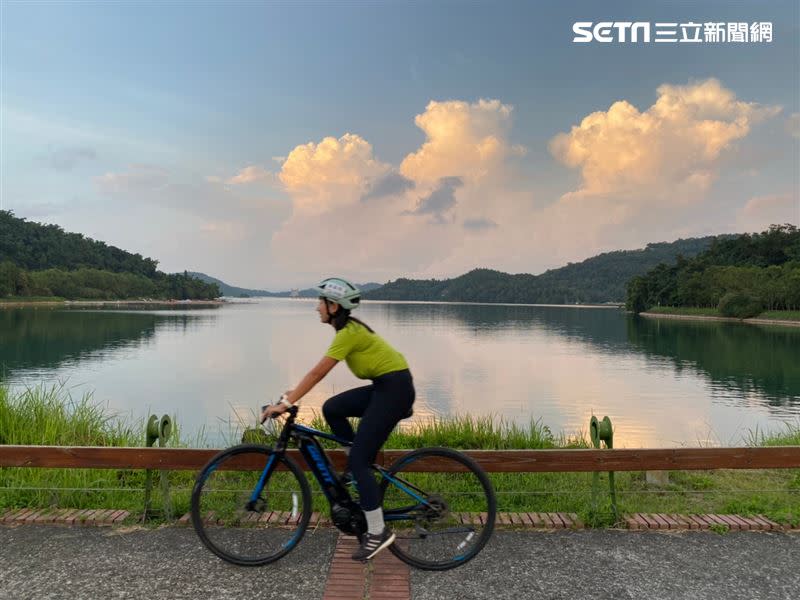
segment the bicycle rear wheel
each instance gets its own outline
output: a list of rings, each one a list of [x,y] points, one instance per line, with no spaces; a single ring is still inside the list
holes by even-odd
[[[382,493],[384,518],[398,538],[389,549],[399,558],[411,566],[427,570],[447,570],[464,564],[476,556],[488,541],[493,531],[496,512],[496,501],[493,487],[486,474],[473,460],[461,453],[447,448],[425,448],[410,453],[397,460],[384,475],[380,485]]]
[[[246,566],[259,566],[275,561],[293,549],[302,537],[311,515],[311,496],[308,482],[299,467],[286,456],[276,454],[269,448],[256,445],[243,445],[228,449],[215,456],[198,474],[191,498],[191,516],[193,525],[202,542],[215,554],[230,563]],[[271,470],[258,497],[252,497],[269,464]]]

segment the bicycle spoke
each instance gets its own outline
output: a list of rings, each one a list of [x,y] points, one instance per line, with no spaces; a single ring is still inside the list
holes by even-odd
[[[436,570],[453,568],[473,558],[482,548],[492,533],[496,508],[493,489],[487,477],[475,463],[462,454],[448,449],[429,448],[413,452],[400,460],[384,474],[382,484],[384,513],[395,533],[403,542],[402,546],[395,545],[390,548],[398,557],[415,567]],[[483,512],[487,518],[475,518]]]
[[[268,449],[250,446],[232,448],[212,459],[213,468],[205,468],[198,478],[192,497],[192,520],[198,535],[210,550],[225,560],[239,565],[260,565],[273,561],[292,549],[297,544],[310,517],[310,492],[304,476],[294,464],[283,458],[277,459]],[[235,468],[237,461],[262,466],[260,470],[243,470]],[[287,469],[283,470],[272,469],[277,461]],[[253,495],[260,487],[261,492],[254,501]]]

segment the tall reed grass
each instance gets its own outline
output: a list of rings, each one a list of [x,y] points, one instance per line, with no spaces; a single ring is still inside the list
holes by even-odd
[[[659,489],[648,485],[642,472],[616,473],[619,511],[625,512],[719,513],[764,514],[780,522],[800,524],[800,470],[773,470],[681,471],[671,473],[671,484]],[[88,393],[75,400],[64,386],[40,387],[12,393],[0,384],[0,444],[47,445],[144,446],[146,420],[132,421],[110,413],[107,407],[95,402]],[[0,468],[0,507],[120,508],[139,514],[143,507],[145,472],[140,470]],[[400,425],[391,435],[385,448],[408,449],[430,446],[444,446],[460,449],[534,449],[590,447],[582,431],[573,435],[555,434],[537,419],[523,426],[496,418],[462,415],[444,418],[438,417]],[[518,474],[490,474],[498,494],[499,511],[575,512],[587,519],[592,512],[592,475],[587,473],[526,473]],[[775,432],[751,430],[743,443],[753,446],[800,445],[800,421]],[[175,514],[187,512],[195,472],[169,472]],[[607,485],[605,475],[601,475],[601,509],[608,513]],[[325,431],[330,431],[320,414],[313,414],[309,425]],[[315,510],[326,508],[314,482]],[[168,445],[185,447],[177,428]],[[208,447],[201,432],[190,446]],[[161,508],[159,487],[154,485],[154,508]]]
[[[64,385],[54,385],[50,387],[41,386],[27,389],[12,395],[6,387],[0,387],[0,444],[31,445],[121,446],[141,446],[143,439],[143,429],[139,426],[127,424],[108,412],[102,405],[93,402],[91,394],[85,394],[75,400]]]
[[[64,385],[40,386],[13,393],[6,386],[0,386],[0,444],[18,445],[101,446],[130,447],[143,446],[145,432],[144,421],[131,423],[109,412],[107,407],[95,402],[90,394],[86,393],[75,399]],[[145,472],[136,470],[14,468],[0,468],[0,507],[57,506],[64,508],[115,508],[141,510]]]

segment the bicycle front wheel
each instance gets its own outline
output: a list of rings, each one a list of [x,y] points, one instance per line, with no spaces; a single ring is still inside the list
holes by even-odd
[[[462,565],[476,556],[488,541],[493,531],[496,513],[496,500],[492,484],[483,470],[471,459],[462,453],[446,448],[425,448],[410,453],[397,460],[383,476],[381,483],[384,517],[387,523],[395,532],[397,540],[389,549],[399,558],[411,566],[428,570],[446,570]]]
[[[246,566],[259,566],[275,561],[293,549],[302,537],[311,515],[311,495],[308,483],[300,468],[288,457],[274,453],[270,448],[256,445],[243,445],[231,448],[215,456],[199,473],[194,486],[191,502],[191,516],[193,525],[202,542],[217,556],[234,564]]]

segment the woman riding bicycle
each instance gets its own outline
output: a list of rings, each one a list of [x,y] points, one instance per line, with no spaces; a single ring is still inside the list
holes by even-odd
[[[351,557],[355,560],[370,559],[393,542],[396,537],[385,525],[379,499],[379,488],[371,473],[370,468],[378,451],[398,422],[410,414],[415,397],[412,377],[404,357],[363,322],[350,316],[350,312],[360,304],[360,290],[346,280],[339,278],[327,278],[315,288],[319,295],[318,311],[321,321],[334,327],[336,334],[326,354],[305,376],[295,388],[282,396],[279,404],[268,406],[262,414],[262,419],[283,413],[312,389],[340,360],[345,360],[356,378],[372,380],[372,384],[346,391],[328,399],[323,406],[323,414],[335,435],[353,442],[348,458],[348,467],[358,487],[361,507],[365,513],[368,529],[359,547]],[[358,430],[355,434],[346,417],[361,417]]]

